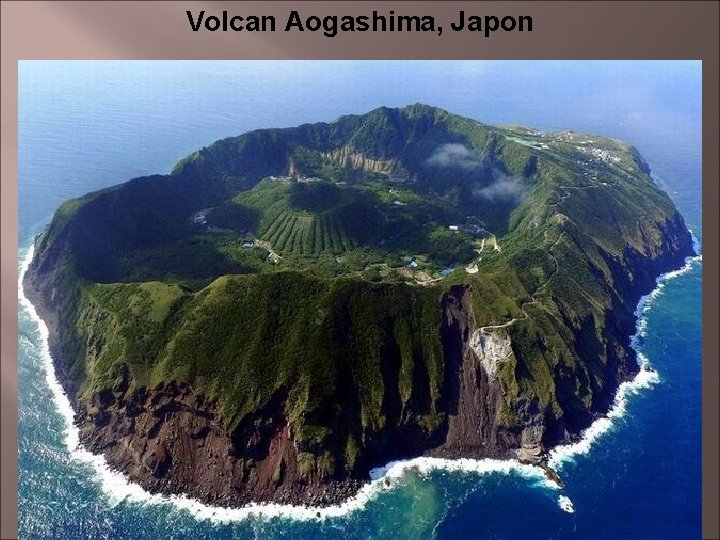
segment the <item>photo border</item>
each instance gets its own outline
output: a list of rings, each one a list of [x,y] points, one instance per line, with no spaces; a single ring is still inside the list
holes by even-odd
[[[2,47],[0,59],[1,91],[0,249],[1,259],[0,300],[1,327],[0,400],[0,538],[17,537],[17,374],[18,323],[17,319],[18,189],[18,61],[34,59],[420,59],[542,59],[549,60],[572,59],[678,59],[702,61],[703,115],[702,133],[703,179],[703,264],[706,277],[703,281],[703,383],[703,537],[720,538],[718,481],[720,448],[718,433],[720,418],[718,407],[719,383],[718,312],[719,180],[718,150],[720,146],[718,84],[720,3],[712,1],[613,2],[597,1],[575,2],[417,2],[413,1],[355,2],[160,2],[3,2],[0,23]],[[526,15],[533,17],[533,32],[497,32],[488,38],[472,32],[445,32],[440,37],[427,33],[351,33],[329,38],[318,32],[283,32],[282,23],[293,8],[305,15],[357,15],[379,10],[406,14],[433,15],[446,25],[461,8],[469,14]],[[199,9],[275,15],[280,24],[274,33],[216,32],[191,32],[185,9]]]

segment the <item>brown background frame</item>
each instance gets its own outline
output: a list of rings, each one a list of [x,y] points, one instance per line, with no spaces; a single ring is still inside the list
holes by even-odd
[[[719,392],[718,313],[719,178],[718,155],[719,142],[718,87],[720,3],[716,1],[684,2],[455,2],[375,1],[353,2],[13,2],[3,1],[0,24],[2,45],[0,67],[2,83],[2,134],[0,190],[1,214],[0,262],[1,364],[0,469],[2,473],[0,521],[0,538],[17,537],[17,217],[17,61],[31,59],[664,59],[702,59],[703,113],[703,261],[705,277],[703,281],[703,537],[720,539],[718,481],[720,450],[718,442],[718,396]],[[431,33],[357,33],[328,38],[319,33],[285,33],[280,26],[293,8],[305,15],[353,15],[393,9],[399,14],[433,15],[446,29],[441,38]],[[191,32],[185,9],[276,15],[279,27],[274,33],[218,32]],[[533,16],[533,32],[496,33],[488,39],[471,32],[449,32],[448,24],[461,8],[467,13]]]

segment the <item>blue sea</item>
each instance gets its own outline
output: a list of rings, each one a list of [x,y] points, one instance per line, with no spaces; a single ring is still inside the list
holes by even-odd
[[[695,257],[680,271],[667,275],[639,307],[638,333],[632,340],[646,366],[636,381],[622,387],[610,416],[594,424],[581,444],[556,451],[552,458],[566,485],[560,490],[535,470],[508,462],[419,460],[389,465],[382,473],[390,482],[376,481],[349,503],[320,513],[287,506],[229,511],[210,508],[186,499],[151,496],[107,469],[102,460],[77,447],[77,434],[67,425],[71,412],[53,374],[45,340],[46,328],[19,290],[19,522],[21,538],[90,538],[427,539],[567,539],[678,539],[701,537],[701,257]],[[635,145],[651,165],[656,182],[671,195],[700,245],[702,240],[701,143],[701,62],[652,61],[354,62],[93,62],[27,61],[19,63],[19,271],[27,264],[34,235],[43,229],[62,200],[142,175],[169,171],[176,160],[218,139],[261,127],[280,127],[335,119],[341,114],[366,112],[376,107],[424,102],[491,124],[521,124],[545,130],[568,129],[620,138]]]

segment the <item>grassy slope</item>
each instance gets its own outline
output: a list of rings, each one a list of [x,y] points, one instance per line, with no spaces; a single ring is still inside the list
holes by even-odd
[[[514,408],[518,397],[533,397],[559,417],[563,408],[586,408],[607,381],[608,354],[617,344],[608,341],[605,313],[620,302],[627,284],[622,277],[628,248],[643,253],[660,244],[659,227],[676,212],[666,195],[655,188],[633,149],[613,140],[592,138],[593,144],[621,156],[619,162],[578,163],[588,158],[574,141],[555,140],[551,148],[537,149],[543,138],[525,130],[503,131],[429,107],[414,106],[401,110],[381,109],[364,116],[343,117],[335,124],[308,125],[289,130],[263,130],[213,144],[178,164],[172,176],[138,180],[63,204],[40,245],[41,259],[61,244],[68,248],[59,277],[68,291],[66,307],[78,339],[66,338],[65,355],[77,359],[69,371],[85,395],[118,384],[127,366],[134,386],[151,386],[168,378],[189,382],[198,392],[219,400],[231,429],[282,389],[290,393],[290,420],[299,427],[300,438],[318,445],[331,435],[351,463],[369,434],[396,426],[402,413],[424,429],[437,425],[443,369],[438,302],[442,292],[455,282],[472,284],[473,307],[479,326],[531,315],[510,327],[515,354],[499,368],[507,405],[502,417],[509,427],[522,422]],[[434,287],[418,287],[396,282],[373,283],[352,277],[359,266],[392,261],[411,251],[359,249],[387,235],[384,218],[398,198],[411,203],[399,210],[401,244],[434,252],[448,243],[430,244],[434,228],[471,210],[497,226],[502,252],[485,251],[479,274],[454,273]],[[523,199],[511,207],[475,200],[470,209],[463,175],[442,177],[422,167],[428,155],[445,143],[462,143],[504,174],[524,178],[528,188]],[[329,162],[319,154],[345,145],[379,159],[400,156],[403,166],[418,174],[417,189],[400,188],[392,197],[383,183]],[[321,174],[351,185],[261,183],[248,192],[263,176],[282,174],[290,157],[308,174]],[[238,248],[238,238],[254,233],[285,255],[281,266],[268,265],[262,250]],[[210,223],[223,231],[201,232],[189,221],[194,211],[211,206]]]

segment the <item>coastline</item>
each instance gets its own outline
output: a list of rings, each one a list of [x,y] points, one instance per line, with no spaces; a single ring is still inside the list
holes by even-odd
[[[46,371],[46,379],[55,399],[55,403],[66,425],[65,440],[67,448],[72,457],[91,466],[104,491],[114,503],[128,499],[134,502],[169,505],[189,511],[195,518],[224,522],[234,521],[252,517],[281,517],[304,520],[343,516],[359,509],[382,492],[393,488],[407,471],[412,469],[423,475],[438,469],[455,472],[472,473],[483,475],[496,473],[505,474],[516,473],[543,487],[558,490],[560,486],[550,481],[541,467],[522,463],[514,459],[449,459],[422,457],[392,462],[371,471],[370,481],[341,503],[319,507],[270,503],[252,503],[239,508],[214,506],[184,495],[168,495],[147,492],[140,484],[129,481],[123,473],[113,470],[103,455],[91,453],[80,445],[79,430],[73,421],[74,413],[71,402],[58,378],[50,350],[50,329],[26,294],[22,282],[34,255],[34,245],[28,249],[20,269],[18,289],[20,303],[28,312],[37,325],[41,340],[40,346]],[[575,456],[587,454],[597,438],[612,428],[614,419],[625,415],[627,397],[651,386],[659,380],[658,375],[650,366],[648,359],[636,349],[637,338],[643,331],[643,314],[668,281],[688,271],[702,259],[702,255],[688,256],[681,268],[664,273],[657,278],[655,288],[638,302],[635,314],[637,318],[636,334],[631,337],[631,347],[636,350],[640,369],[630,381],[621,382],[616,390],[613,404],[606,414],[597,418],[580,434],[577,442],[555,446],[548,451],[548,464],[556,470]],[[572,502],[567,496],[560,494],[558,505],[566,512],[573,512]]]

